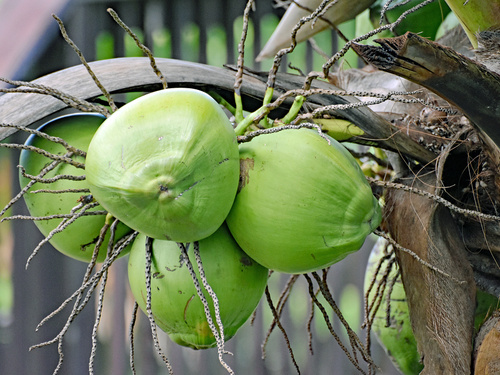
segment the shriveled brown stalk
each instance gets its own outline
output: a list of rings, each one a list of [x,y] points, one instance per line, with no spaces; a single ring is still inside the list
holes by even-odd
[[[254,5],[254,0],[248,0],[244,12],[243,17],[243,21],[242,34],[238,46],[238,50],[237,71],[235,76],[234,91],[235,95],[241,96],[240,89],[243,81],[244,59],[244,51],[245,43],[247,36],[249,20],[249,15]]]
[[[154,345],[157,352],[160,357],[168,368],[169,374],[173,375],[173,370],[170,363],[168,359],[164,353],[160,345],[157,333],[156,324],[152,311],[151,275],[152,257],[152,245],[153,239],[149,237],[146,237],[145,249],[146,257],[145,270],[147,295],[146,300],[146,310],[147,314],[150,324]]]
[[[331,0],[322,0],[321,4],[318,7],[313,13],[305,17],[302,17],[292,30],[291,33],[291,43],[290,47],[281,49],[275,56],[273,63],[268,75],[267,86],[268,87],[273,89],[275,85],[276,75],[281,64],[281,62],[284,56],[292,52],[295,48],[297,44],[296,37],[297,33],[306,23],[311,21],[317,18],[322,12]]]
[[[53,13],[53,18],[57,21],[62,35],[65,40],[72,48],[77,54],[80,60],[87,70],[89,74],[92,78],[98,87],[106,98],[113,112],[114,112],[118,109],[111,96],[105,87],[101,83],[95,74],[90,67],[80,50],[76,45],[69,37],[66,31],[64,24],[60,18]]]
[[[357,352],[358,350],[367,364],[373,363],[373,361],[366,351],[366,349],[358,336],[350,327],[348,323],[344,318],[342,313],[338,307],[328,287],[326,276],[327,276],[327,270],[323,270],[323,275],[322,279],[315,271],[311,273],[317,282],[323,296],[329,304],[335,313],[346,330],[348,335],[351,346],[353,357],[356,363],[358,363],[357,356]]]
[[[151,50],[142,43],[134,32],[122,21],[118,15],[112,8],[108,8],[107,11],[112,17],[119,26],[128,33],[128,35],[132,37],[137,46],[146,54],[150,61],[150,64],[153,70],[160,80],[162,84],[163,89],[168,89],[168,84],[165,77],[159,69],[153,56]]]
[[[33,180],[34,180],[41,183],[47,184],[55,182],[59,180],[84,181],[87,177],[84,175],[79,176],[69,175],[58,175],[51,178],[44,178],[26,173],[26,171],[24,167],[20,165],[17,166],[20,170],[22,176],[28,179]]]
[[[64,162],[68,164],[72,165],[77,168],[84,169],[84,164],[75,161],[68,156],[64,155],[53,154],[37,147],[26,145],[6,143],[0,143],[0,147],[5,147],[5,148],[25,150],[35,152],[44,156],[52,160]]]
[[[287,334],[279,319],[279,315],[272,301],[268,286],[266,284],[265,293],[266,299],[271,310],[275,321],[278,327],[282,333],[285,341],[292,361],[296,370],[299,375],[301,374],[300,369],[295,359],[291,345]]]
[[[77,109],[83,112],[97,112],[107,117],[111,114],[105,107],[99,106],[82,99],[70,95],[48,86],[24,81],[15,81],[0,77],[0,81],[17,86],[24,86],[26,87],[10,88],[0,88],[0,92],[9,93],[32,93],[51,96],[61,101],[70,107]]]
[[[63,350],[63,339],[72,322],[83,308],[88,302],[93,291],[98,285],[100,278],[98,278],[91,284],[91,288],[87,293],[87,295],[81,305],[80,302],[83,297],[83,293],[85,289],[81,289],[80,293],[77,294],[77,298],[74,304],[73,309],[64,326],[57,336],[50,340],[30,347],[31,350],[49,345],[58,341],[58,348],[59,358],[58,363],[53,373],[53,375],[58,373],[62,365],[64,357]],[[98,240],[94,249],[93,255],[84,277],[85,282],[94,266],[102,243],[109,227],[109,223],[106,223],[101,230]],[[40,322],[36,329],[38,330],[44,323],[61,311],[63,307],[60,307],[54,311]]]
[[[358,362],[354,359],[349,351],[342,342],[340,338],[334,330],[328,314],[324,306],[318,300],[314,291],[314,286],[312,280],[308,274],[302,274],[307,281],[309,286],[309,294],[315,305],[318,307],[322,314],[325,322],[331,334],[337,342],[340,347],[344,352],[350,361],[356,368],[360,372],[366,375],[366,372],[360,367]]]
[[[310,123],[304,123],[297,125],[286,125],[270,128],[265,129],[261,129],[254,131],[242,136],[237,137],[239,143],[243,143],[251,141],[255,137],[265,134],[270,134],[279,132],[285,130],[294,129],[296,130],[304,128],[312,129],[316,129],[319,135],[323,138],[330,144],[330,141],[326,135],[322,132],[321,128],[318,124]]]
[[[188,252],[188,248],[189,244],[185,245],[181,243],[178,243],[180,250],[189,272],[192,279],[198,295],[204,307],[204,310],[207,321],[212,333],[216,340],[218,351],[219,361],[229,374],[234,374],[234,372],[225,362],[222,357],[222,354],[229,353],[224,351],[224,344],[221,340],[221,337],[215,325],[211,316],[210,309],[207,301],[204,295],[197,277],[192,264],[189,258]]]
[[[225,343],[224,334],[224,330],[221,318],[219,303],[217,296],[208,282],[206,277],[201,258],[199,250],[199,242],[195,241],[193,244],[193,249],[198,269],[202,283],[205,289],[212,299],[215,315],[216,321],[218,326],[218,330],[220,335],[220,342],[218,342],[218,355],[220,363],[224,366],[229,373],[233,373],[232,369],[228,367],[223,358],[223,354],[233,354],[224,350]]]
[[[54,215],[45,216],[41,217],[37,217],[26,215],[16,215],[8,217],[2,219],[1,222],[15,220],[19,220],[42,221],[62,218],[65,219],[70,219],[74,217],[74,214],[56,214]],[[87,211],[80,216],[97,216],[106,215],[109,213],[106,211],[101,211]]]
[[[91,338],[92,344],[91,352],[89,362],[89,374],[92,375],[94,374],[94,366],[93,366],[97,349],[97,332],[101,319],[104,300],[105,287],[107,283],[108,277],[108,268],[103,274],[101,281],[101,286],[99,291],[97,308],[95,320]],[[107,253],[106,257],[110,257],[113,251],[113,245],[115,237],[116,232],[116,228],[119,222],[116,218],[110,228],[110,236],[108,242],[107,249]]]
[[[397,249],[406,253],[407,253],[417,260],[420,263],[432,270],[444,276],[449,278],[458,284],[463,284],[467,282],[463,280],[459,280],[422,259],[416,254],[411,250],[404,247],[399,244],[386,233],[379,230],[375,230],[374,232],[377,236],[382,237],[388,241],[392,245]]]
[[[78,155],[86,157],[86,152],[68,144],[65,140],[59,137],[48,135],[48,134],[38,130],[29,128],[25,126],[20,125],[8,124],[0,124],[0,127],[14,128],[25,132],[31,134],[33,134],[39,137],[50,141],[56,143],[60,144],[65,147],[68,152],[72,152],[74,155]],[[19,81],[14,81],[17,82]]]
[[[278,317],[281,317],[283,310],[290,295],[292,288],[298,277],[298,275],[293,275],[289,277],[289,278],[279,297],[277,307],[276,305],[276,310],[278,314]],[[265,359],[266,355],[265,347],[266,347],[269,338],[277,323],[276,319],[273,318],[273,320],[266,334],[263,342],[261,346],[262,354],[262,358]]]
[[[372,184],[383,187],[389,188],[398,189],[409,192],[428,198],[437,202],[441,204],[449,209],[466,217],[470,217],[474,218],[481,219],[488,221],[500,221],[500,216],[487,214],[478,211],[466,209],[461,208],[453,204],[447,200],[437,195],[409,186],[403,184],[386,181],[382,181],[367,177],[367,180]]]
[[[4,215],[6,211],[24,195],[24,194],[37,182],[33,180],[28,182],[26,186],[22,188],[20,192],[14,196],[0,212],[0,217]],[[44,168],[43,168],[37,176],[42,177],[55,168],[60,162],[58,161],[54,161],[48,165]],[[64,156],[69,157],[71,157],[73,153],[69,152],[64,155]]]
[[[72,211],[73,215],[70,219],[63,219],[59,225],[55,229],[51,230],[49,234],[38,244],[31,254],[27,260],[26,265],[26,269],[28,267],[32,259],[36,256],[38,252],[45,243],[49,242],[52,237],[56,234],[61,232],[80,217],[83,216],[86,211],[99,205],[99,203],[96,202],[84,205],[81,203],[75,207]],[[77,209],[80,212],[76,212]]]
[[[134,306],[132,314],[132,318],[129,327],[129,336],[130,352],[129,356],[130,364],[130,368],[133,375],[137,374],[135,366],[135,359],[134,338],[134,329],[137,318],[137,314],[139,306],[137,302],[134,302]]]
[[[85,188],[80,188],[82,189],[63,189],[59,190],[45,189],[41,189],[30,191],[30,194],[46,193],[53,194],[74,193],[90,193],[90,190]]]
[[[134,232],[123,238],[115,245],[113,254],[103,262],[100,269],[91,276],[91,273],[96,263],[98,251],[95,249],[91,260],[88,266],[84,277],[81,286],[55,310],[40,322],[36,329],[37,330],[44,324],[62,310],[72,301],[76,298],[80,299],[86,289],[93,286],[94,284],[98,283],[103,274],[122,252],[137,236],[139,232]],[[102,234],[106,227],[102,227],[99,238],[105,238]],[[100,241],[98,240],[95,247],[100,246]],[[39,347],[40,345],[35,346]]]
[[[313,355],[314,353],[312,342],[313,337],[312,332],[312,324],[315,314],[315,306],[314,302],[311,297],[310,304],[311,302],[310,308],[309,319],[308,317],[306,328],[307,326],[308,340],[308,345],[310,354]],[[318,293],[320,292],[319,287],[314,294],[317,298]]]

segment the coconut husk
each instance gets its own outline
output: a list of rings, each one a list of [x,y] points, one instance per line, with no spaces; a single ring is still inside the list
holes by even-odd
[[[474,375],[496,375],[500,374],[500,310],[496,310],[493,314],[482,326],[476,339],[474,354]]]
[[[448,209],[427,198],[399,190],[390,189],[387,193],[384,216],[386,229],[397,243],[413,252],[420,259],[432,265],[433,269],[401,249],[396,252],[408,301],[412,326],[424,366],[423,374],[433,375],[446,374],[470,374],[474,326],[475,294],[476,289],[472,269],[467,259],[467,253],[456,224]],[[433,193],[437,192],[437,177],[433,171],[427,174],[402,179],[402,183]]]

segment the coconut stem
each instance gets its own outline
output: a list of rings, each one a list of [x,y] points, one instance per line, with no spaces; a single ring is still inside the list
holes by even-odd
[[[221,105],[225,108],[233,115],[235,115],[237,109],[228,102],[221,96],[215,92],[213,91],[209,91],[208,94]]]
[[[234,112],[236,123],[239,124],[244,121],[243,108],[241,95],[235,92],[234,97],[236,105],[235,110],[235,114]]]
[[[297,116],[305,100],[305,97],[304,97],[300,95],[296,96],[291,108],[285,117],[283,117],[282,122],[286,124],[288,124],[294,120]]]
[[[253,123],[269,113],[270,109],[266,106],[264,105],[246,117],[241,121],[239,122],[237,121],[238,125],[237,126],[234,130],[237,136],[243,135],[247,128]],[[240,96],[240,100],[241,102],[241,98]]]

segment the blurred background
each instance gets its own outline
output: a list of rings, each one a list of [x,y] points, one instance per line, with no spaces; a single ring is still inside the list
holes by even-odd
[[[70,37],[79,47],[88,61],[127,56],[142,56],[141,51],[107,13],[106,8],[112,7],[153,52],[156,57],[174,58],[218,66],[235,64],[245,2],[230,0],[168,0],[158,1],[116,0],[0,0],[0,77],[28,80],[80,63],[74,51],[65,43],[51,14],[56,13],[64,22]],[[19,220],[0,224],[0,373],[12,375],[51,375],[58,362],[57,344],[29,352],[29,346],[54,338],[65,324],[71,307],[66,308],[36,332],[35,328],[42,319],[56,308],[79,287],[86,268],[85,264],[63,256],[47,243],[26,271],[26,260],[42,237],[32,222]],[[294,354],[303,374],[358,374],[329,332],[318,310],[312,324],[312,347],[315,354],[310,353],[306,327],[311,308],[305,279],[298,278],[283,314],[282,322],[290,338]],[[128,330],[133,304],[127,281],[127,259],[120,259],[112,266],[106,291],[103,316],[98,333],[98,348],[94,373],[118,375],[130,373]],[[277,329],[271,334],[266,349],[266,359],[262,360],[261,345],[272,319],[271,312],[264,300],[259,307],[254,324],[247,323],[226,346],[235,356],[225,358],[237,374],[296,374],[281,332]],[[360,329],[363,319],[363,280],[366,263],[375,239],[370,237],[362,249],[331,268],[329,275],[329,283],[335,299],[353,329],[364,339],[365,333]],[[94,298],[72,324],[64,340],[64,361],[60,374],[87,374],[95,312]],[[253,62],[284,13],[284,8],[275,8],[273,0],[256,0],[256,10],[252,14],[246,46],[245,65],[256,70],[269,70],[273,60]],[[224,374],[225,370],[219,364],[216,350],[194,351],[173,344],[164,334],[160,334],[161,346],[171,361],[175,374]],[[136,327],[136,368],[140,374],[164,374],[168,372],[153,348],[149,324],[144,314],[140,313]],[[0,202],[3,207],[19,189],[17,176],[18,152],[0,148]],[[313,51],[311,43],[302,43],[282,64],[282,72],[289,63],[305,72],[320,69],[326,58]],[[342,42],[332,30],[315,36],[315,43],[329,56],[342,46]],[[375,341],[371,350],[381,374],[398,374],[381,349]],[[268,282],[275,304],[288,276],[275,273]],[[328,309],[335,330],[348,346],[348,339],[332,311]],[[354,37],[356,22],[351,20],[340,27],[347,37]],[[25,204],[21,201],[12,207],[8,214],[27,214]],[[355,56],[348,56],[347,66],[355,67],[358,62]],[[22,135],[18,134],[6,142],[24,142]]]

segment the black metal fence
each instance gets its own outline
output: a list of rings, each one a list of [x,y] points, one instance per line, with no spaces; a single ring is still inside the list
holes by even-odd
[[[236,46],[239,39],[238,20],[245,6],[245,1],[223,0],[193,0],[133,1],[74,0],[62,16],[70,36],[90,62],[98,58],[132,55],[137,52],[105,10],[111,6],[127,24],[143,36],[146,45],[151,46],[156,55],[208,63],[222,61],[230,64],[235,62]],[[51,374],[58,362],[57,343],[28,352],[30,346],[56,337],[64,325],[71,307],[67,308],[35,332],[36,325],[79,287],[86,265],[65,257],[46,244],[27,270],[24,265],[31,251],[42,238],[31,221],[17,221],[12,224],[14,235],[13,265],[14,305],[11,313],[0,326],[0,372],[7,374]],[[309,352],[306,325],[310,308],[305,280],[301,279],[295,286],[282,320],[303,374],[353,374],[357,372],[328,331],[320,315],[316,314],[312,327],[314,356]],[[100,326],[95,374],[130,374],[127,333],[133,301],[128,288],[125,258],[113,264],[107,289],[103,318]],[[227,343],[227,349],[235,355],[226,359],[237,374],[294,374],[295,370],[280,332],[276,330],[269,339],[266,359],[262,360],[261,343],[273,317],[264,302],[260,304],[254,326],[246,324],[235,337]],[[359,327],[362,320],[362,286],[365,267],[373,239],[369,239],[362,249],[333,267],[330,272],[330,285],[335,298],[355,330],[364,337]],[[63,341],[64,361],[60,374],[87,374],[95,312],[93,300],[72,323]],[[168,340],[165,335],[160,335],[161,344],[177,374],[222,374],[226,371],[219,365],[216,350],[195,351],[177,346]],[[31,65],[24,79],[32,79],[44,74],[80,63],[74,52],[63,40],[55,24],[45,37],[51,40]],[[271,0],[258,0],[252,18],[253,39],[249,43],[246,65],[255,69],[269,69],[270,62],[254,63],[252,57],[256,56],[272,28],[284,11],[273,7]],[[136,330],[136,366],[140,374],[162,374],[168,372],[153,349],[149,324],[144,314],[140,313]],[[305,45],[298,60],[303,69],[312,70],[318,61],[309,45]],[[373,344],[373,356],[386,375],[396,373],[378,345]],[[275,274],[270,282],[271,293],[276,300],[287,276]],[[18,191],[17,176],[18,153],[12,152],[13,191]],[[323,43],[329,54],[336,48],[336,36],[330,32]],[[339,322],[331,313],[335,330],[347,342]],[[26,213],[23,202],[14,206],[14,214]]]

